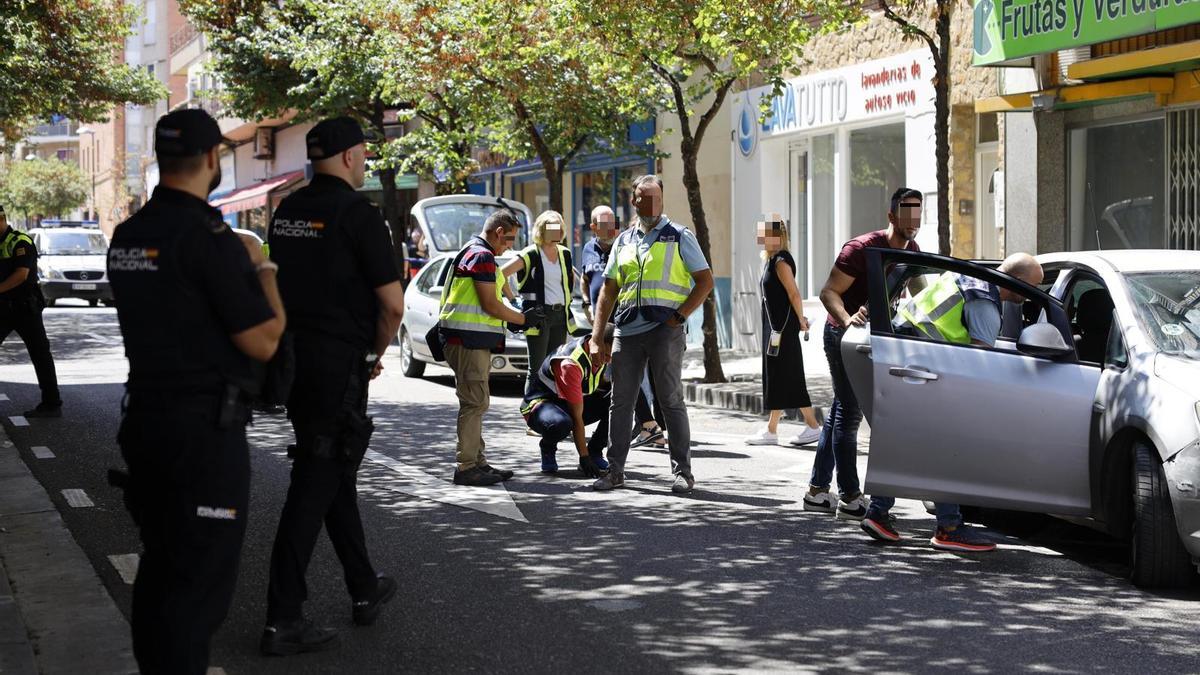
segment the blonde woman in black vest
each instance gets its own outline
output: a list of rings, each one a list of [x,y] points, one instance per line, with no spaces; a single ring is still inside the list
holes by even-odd
[[[516,257],[501,269],[506,278],[515,274],[523,310],[539,304],[545,307],[546,322],[539,328],[531,328],[526,333],[529,357],[526,379],[526,393],[536,378],[538,370],[548,354],[554,353],[576,329],[570,307],[571,297],[576,281],[570,250],[561,244],[564,238],[565,230],[563,217],[557,211],[549,210],[541,213],[535,221],[532,234],[533,245],[521,250]]]

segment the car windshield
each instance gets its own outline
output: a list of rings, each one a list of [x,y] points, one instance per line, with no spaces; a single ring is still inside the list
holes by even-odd
[[[1200,271],[1170,271],[1126,275],[1141,327],[1151,338],[1159,350],[1163,352],[1200,360]]]
[[[102,233],[66,232],[45,232],[41,238],[41,255],[104,255],[107,250],[107,243]]]
[[[480,233],[488,216],[501,207],[497,204],[461,203],[432,204],[424,208],[424,215],[433,239],[433,247],[439,252],[453,252],[459,250],[471,237]],[[523,248],[526,244],[528,224],[522,211],[514,210],[522,226],[514,245],[515,249]]]

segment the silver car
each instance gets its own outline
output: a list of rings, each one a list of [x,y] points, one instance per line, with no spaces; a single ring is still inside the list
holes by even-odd
[[[1038,258],[1047,273],[1042,288],[1034,288],[983,265],[924,253],[869,248],[870,326],[848,330],[841,347],[850,382],[872,427],[867,492],[1058,515],[1102,529],[1129,542],[1131,580],[1141,587],[1171,587],[1191,583],[1200,554],[1200,252],[1131,250],[1048,254]],[[1008,304],[1000,339],[994,348],[943,343],[919,337],[893,318],[893,305],[910,278],[950,272],[964,274],[1013,290],[1027,299],[1022,305]]]
[[[409,286],[405,294],[405,312],[398,338],[401,349],[402,367],[405,377],[422,377],[427,364],[446,365],[434,359],[425,340],[426,334],[438,320],[440,297],[453,255],[441,255],[431,260],[422,268]],[[524,377],[528,363],[528,350],[524,337],[520,334],[508,332],[504,354],[492,355],[492,376]],[[503,265],[509,258],[497,258],[497,264]]]

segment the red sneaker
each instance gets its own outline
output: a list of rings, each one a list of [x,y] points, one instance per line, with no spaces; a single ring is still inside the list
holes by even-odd
[[[869,514],[860,521],[860,527],[873,538],[877,540],[892,543],[900,541],[902,537],[894,527],[896,518],[889,514],[882,516],[877,516]]]
[[[975,530],[965,525],[961,525],[951,531],[938,527],[935,534],[931,539],[932,545],[937,549],[961,552],[986,552],[995,550],[996,545]]]

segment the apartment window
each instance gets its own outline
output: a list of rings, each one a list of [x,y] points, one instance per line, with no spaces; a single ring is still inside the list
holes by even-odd
[[[143,30],[143,45],[152,45],[156,43],[157,25],[157,0],[147,0],[144,7],[145,20]]]

